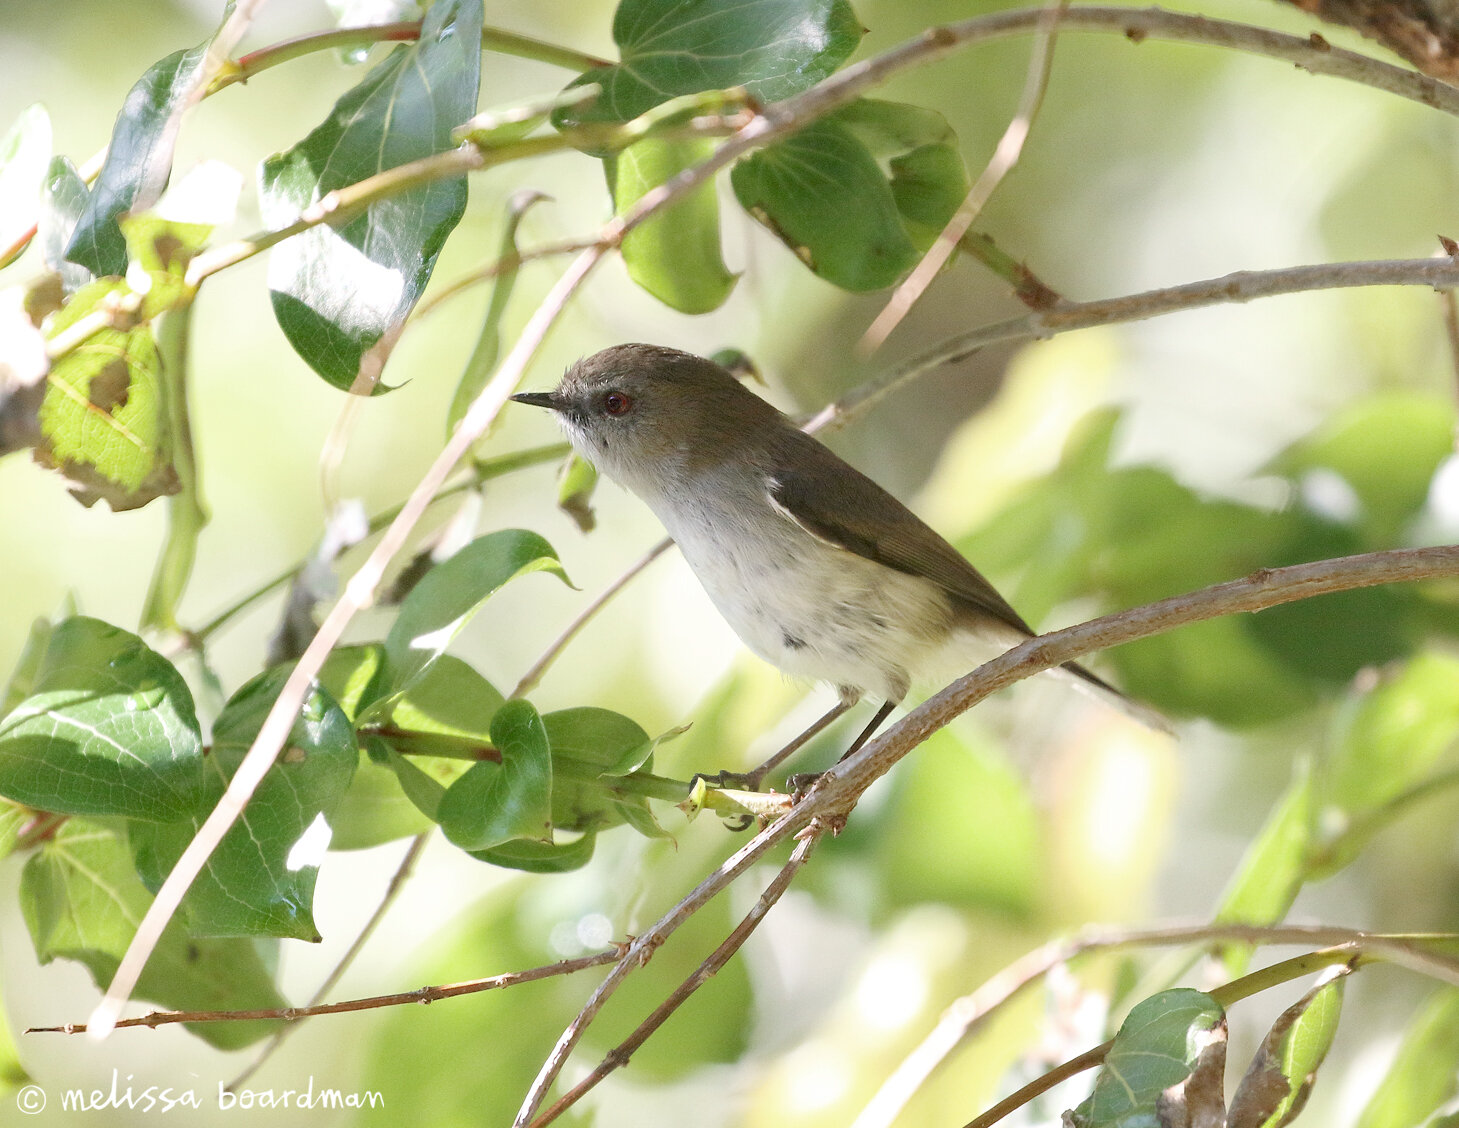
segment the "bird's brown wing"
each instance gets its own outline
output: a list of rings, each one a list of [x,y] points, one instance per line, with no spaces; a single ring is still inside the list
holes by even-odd
[[[807,531],[826,542],[909,575],[924,577],[941,587],[961,603],[1030,636],[1035,633],[1001,595],[958,551],[890,494],[813,439],[798,432],[794,443],[805,442],[792,459],[782,459],[768,481],[772,504]],[[1077,662],[1068,662],[1063,669],[1107,696],[1113,703],[1153,730],[1170,732],[1170,724],[1159,712],[1129,697]]]
[[[962,555],[893,496],[806,435],[806,444],[795,459],[783,461],[770,478],[769,491],[773,503],[787,516],[821,540],[901,572],[930,580],[961,602],[1025,634],[1034,634],[1029,626],[985,578]]]

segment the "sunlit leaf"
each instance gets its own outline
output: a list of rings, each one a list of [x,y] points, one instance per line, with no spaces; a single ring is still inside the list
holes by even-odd
[[[375,379],[396,334],[427,283],[442,245],[464,213],[468,188],[460,178],[422,185],[378,201],[342,226],[319,225],[278,245],[271,254],[268,279],[278,323],[300,356],[335,387],[371,393],[381,387]],[[452,130],[475,112],[479,80],[482,5],[472,0],[438,0],[428,11],[418,41],[400,45],[336,103],[328,118],[296,146],[263,162],[259,203],[266,222],[277,229],[288,225],[327,194],[383,171],[454,148]]]
[[[722,305],[737,281],[725,265],[721,254],[718,200],[713,179],[706,180],[685,197],[636,226],[625,236],[620,249],[631,280],[665,304],[683,313],[707,313]],[[616,215],[623,215],[644,195],[710,155],[715,145],[711,140],[662,140],[651,136],[604,160]]]
[[[1459,659],[1437,652],[1421,653],[1344,711],[1323,768],[1323,800],[1347,813],[1378,807],[1422,780],[1459,738]]]
[[[74,483],[73,491],[85,505],[104,498],[115,510],[133,509],[180,488],[171,463],[171,438],[161,397],[158,353],[149,328],[144,324],[128,330],[104,328],[54,364],[40,411],[43,441],[36,451],[37,460],[61,470]],[[107,305],[126,298],[131,292],[124,282],[101,278],[81,288],[51,322],[52,337],[89,315],[98,314]]]
[[[1448,987],[1437,990],[1410,1025],[1396,1056],[1356,1123],[1356,1128],[1405,1128],[1426,1123],[1426,1118],[1459,1095],[1459,989]]]
[[[1216,914],[1216,922],[1238,922],[1257,926],[1277,923],[1284,918],[1309,874],[1309,857],[1314,831],[1314,782],[1310,771],[1299,764],[1292,783],[1278,802],[1258,835],[1250,842]],[[1233,977],[1243,974],[1253,951],[1247,944],[1227,946],[1223,955],[1228,973]]]

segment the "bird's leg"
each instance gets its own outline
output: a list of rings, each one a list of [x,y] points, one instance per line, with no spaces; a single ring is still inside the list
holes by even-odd
[[[843,694],[840,700],[826,713],[815,721],[805,730],[747,774],[722,771],[713,776],[698,772],[693,779],[702,779],[715,786],[758,791],[766,776],[854,705],[857,698]],[[864,740],[868,734],[863,734],[859,742]]]
[[[837,761],[842,763],[860,749],[876,732],[899,702],[889,700],[881,706],[868,724]],[[800,773],[790,777],[787,781],[793,793],[798,794],[808,789],[822,773]]]

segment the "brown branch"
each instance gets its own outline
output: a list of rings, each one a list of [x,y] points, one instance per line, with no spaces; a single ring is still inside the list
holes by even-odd
[[[224,1011],[156,1011],[146,1015],[115,1021],[113,1027],[155,1027],[169,1024],[266,1020],[293,1022],[319,1015],[344,1013],[410,1004],[423,1004],[573,973],[612,962],[620,957],[620,948],[613,949],[527,970],[451,984],[428,986],[405,992],[347,1000],[342,1002],[295,1007]],[[88,1032],[87,1024],[66,1024],[61,1026],[31,1027],[25,1033],[56,1033],[75,1034]]]
[[[1459,24],[1452,9],[1445,4],[1428,0],[1288,0],[1297,7],[1327,22],[1351,28],[1384,46],[1426,73],[1450,82],[1459,77]]]
[[[1419,259],[1367,261],[1300,266],[1267,271],[1240,271],[1217,278],[1123,296],[1082,302],[1058,301],[1053,306],[956,335],[896,368],[860,385],[813,416],[805,428],[810,431],[837,427],[896,388],[940,366],[960,361],[991,345],[1010,341],[1043,339],[1060,333],[1093,327],[1140,321],[1174,312],[1311,291],[1374,286],[1420,286],[1443,289],[1459,286],[1459,259],[1445,256]]]
[[[541,1128],[556,1119],[613,1071],[627,1065],[633,1053],[699,988],[715,975],[741,947],[788,888],[817,842],[819,834],[802,836],[785,865],[762,893],[751,910],[708,958],[687,978],[622,1042],[607,1054],[593,1071],[532,1122],[532,1128]],[[585,1025],[590,1019],[585,1008],[573,1022]]]

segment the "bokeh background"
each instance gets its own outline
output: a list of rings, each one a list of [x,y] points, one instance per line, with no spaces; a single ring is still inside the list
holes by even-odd
[[[1326,677],[1267,715],[1181,718],[1177,742],[1144,732],[1056,685],[1027,687],[988,704],[933,740],[874,789],[741,956],[566,1123],[843,1125],[947,1003],[1044,939],[1087,923],[1207,919],[1292,773],[1335,740],[1367,673],[1350,689]],[[1096,585],[1079,586],[1089,534],[1019,507],[1070,451],[1107,442],[1100,472],[1152,468],[1198,503],[1343,514],[1352,499],[1289,452],[1294,443],[1368,431],[1400,412],[1369,461],[1401,463],[1412,438],[1423,506],[1389,522],[1391,544],[1454,540],[1459,504],[1427,480],[1451,426],[1455,373],[1435,294],[1414,289],[1328,292],[1199,311],[984,353],[904,387],[829,441],[969,550],[1030,617],[1055,626],[1107,608]],[[1111,296],[1246,270],[1337,260],[1427,256],[1455,225],[1459,128],[1444,115],[1372,90],[1213,48],[1071,33],[1060,38],[1046,102],[1020,163],[978,225],[1069,298]],[[182,615],[199,624],[311,552],[325,511],[319,454],[344,402],[291,353],[272,318],[260,259],[213,278],[196,308],[195,428],[212,516]],[[758,361],[769,398],[788,410],[810,410],[949,335],[1020,312],[1004,285],[972,261],[955,264],[876,357],[857,360],[851,347],[881,299],[848,296],[815,279],[725,197],[725,256],[742,277],[724,309],[694,318],[664,310],[609,263],[573,305],[530,372],[531,387],[550,387],[568,362],[613,342],[642,339],[704,352],[735,345]],[[436,841],[380,932],[332,995],[338,999],[504,972],[578,954],[645,926],[742,841],[707,817],[688,825],[670,813],[673,844],[606,834],[587,870],[544,879],[493,870]],[[748,763],[827,704],[745,655],[676,557],[658,562],[584,632],[532,697],[541,710],[596,703],[630,714],[651,732],[694,721],[658,762],[666,775]],[[498,994],[317,1020],[301,1028],[247,1085],[380,1090],[386,1109],[375,1114],[271,1112],[270,1123],[507,1124],[542,1057],[589,988],[589,974]],[[50,112],[57,150],[82,161],[104,144],[125,91],[153,60],[207,35],[217,4],[9,0],[0,11],[0,126],[37,100]],[[0,677],[13,666],[32,621],[74,601],[83,612],[134,628],[166,520],[161,505],[121,515],[72,503],[57,477],[15,454],[0,462]],[[38,966],[15,901],[23,858],[0,864],[0,989],[20,1066],[53,1097],[37,1124],[69,1122],[55,1107],[62,1089],[157,1084],[214,1093],[253,1057],[216,1052],[177,1028],[123,1032],[105,1042],[17,1033],[29,1025],[84,1020],[97,992],[78,965]],[[551,506],[553,470],[545,466],[492,484],[481,527],[528,526],[552,540],[580,591],[531,577],[485,609],[456,651],[506,691],[581,605],[661,535],[650,514],[612,486],[598,490],[598,529],[587,537]],[[486,300],[478,287],[407,331],[386,375],[400,390],[359,405],[338,481],[372,513],[401,499],[441,446],[447,407]],[[1443,793],[1382,832],[1353,867],[1302,891],[1293,918],[1390,929],[1454,927],[1459,900],[1457,805]],[[1122,969],[1109,960],[1011,1008],[914,1103],[906,1124],[962,1123],[995,1091],[1104,1037],[1101,994]],[[363,72],[318,56],[277,68],[205,102],[185,124],[177,168],[215,157],[245,171],[236,235],[257,229],[256,163],[304,135]],[[565,153],[474,176],[469,211],[435,272],[446,283],[493,255],[507,196],[524,186],[550,194],[524,222],[525,245],[587,233],[609,213],[597,164]],[[1021,39],[977,47],[890,83],[883,96],[935,106],[951,121],[976,172],[1016,106],[1030,45]],[[1390,970],[1362,976],[1307,1123],[1351,1123],[1429,986]],[[284,945],[280,976],[291,999],[306,999],[380,900],[405,844],[330,856],[318,885],[322,946]],[[759,891],[751,882],[703,914],[617,998],[568,1076],[586,1068],[702,958]],[[611,56],[611,2],[489,3],[487,23]],[[930,25],[999,7],[923,0],[856,0],[867,57]],[[281,603],[275,598],[238,617],[208,655],[229,692],[258,669]],[[558,89],[571,75],[537,62],[487,55],[481,103],[487,107]],[[1170,555],[1168,594],[1198,585],[1177,562],[1211,543],[1152,508],[1141,534]],[[1267,0],[1216,0],[1177,8],[1308,34],[1305,15]],[[246,49],[328,24],[322,3],[267,4]],[[1237,1009],[1231,1057],[1240,1062],[1292,992]],[[491,439],[493,452],[550,440],[536,413],[508,410]],[[519,327],[554,278],[552,262],[526,267],[507,324]],[[387,620],[377,611],[357,622],[353,638],[379,637]],[[188,1123],[234,1123],[253,1114],[203,1111]],[[107,1122],[145,1125],[158,1114],[119,1110]],[[1044,1108],[1051,1120],[1080,1097],[1067,1089]],[[1225,698],[1272,688],[1231,680]]]

